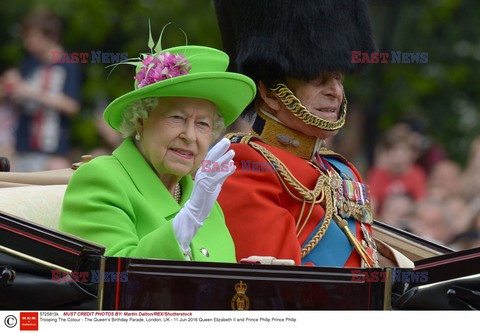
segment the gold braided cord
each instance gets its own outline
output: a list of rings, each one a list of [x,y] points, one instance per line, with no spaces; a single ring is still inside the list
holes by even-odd
[[[328,179],[324,185],[327,193],[329,194],[325,196],[325,203],[326,203],[324,219],[323,218],[322,224],[319,229],[315,235],[307,244],[302,250],[301,253],[302,258],[309,254],[318,243],[322,239],[326,232],[329,226],[333,216],[334,212],[334,207],[332,195],[329,185]]]
[[[300,222],[301,221],[300,217],[303,216],[304,211],[306,203],[306,200],[303,200],[302,203],[301,212],[300,210],[299,218],[296,223],[295,228],[296,230],[299,230]],[[297,237],[299,236],[299,232],[297,231]],[[302,230],[303,228],[303,224],[301,228]],[[312,204],[311,206],[313,206]]]
[[[317,179],[314,190],[310,190],[295,178],[284,164],[273,154],[264,147],[254,142],[248,143],[261,154],[264,158],[276,167],[278,177],[282,185],[293,198],[302,202],[302,209],[296,224],[297,233],[297,237],[304,228],[313,211],[314,205],[325,201],[326,206],[324,218],[320,227],[315,235],[301,251],[302,258],[306,256],[318,243],[322,239],[330,224],[334,213],[333,194],[331,190],[329,177],[322,173]],[[302,219],[306,202],[311,204],[309,211],[298,232],[298,227]],[[299,198],[291,192],[286,183],[293,187],[303,198]]]
[[[294,197],[299,201],[303,201],[303,198],[309,202],[316,202],[318,197],[322,195],[323,189],[323,178],[329,179],[324,175],[323,175],[317,179],[317,181],[313,190],[310,190],[306,187],[293,176],[285,165],[272,153],[262,146],[254,142],[250,142],[249,144],[263,155],[265,159],[273,163],[274,168],[278,171],[285,181],[291,185],[302,197],[302,198]],[[280,179],[282,182],[283,184],[283,179]]]
[[[314,207],[314,203],[312,203],[310,207],[310,209],[306,217],[305,218],[303,223],[299,230],[297,229],[298,230],[296,235],[297,237],[298,238],[306,225],[313,211]],[[302,213],[300,216],[301,216],[304,214]]]
[[[324,190],[319,194],[321,195],[317,200],[308,202],[311,205],[307,215],[300,227],[300,223],[303,217],[305,206],[307,202],[306,198],[299,198],[292,193],[282,177],[280,175],[278,178],[282,184],[283,188],[285,188],[287,192],[290,196],[298,201],[302,201],[302,207],[298,218],[295,227],[297,231],[296,234],[297,238],[301,234],[309,219],[314,208],[314,205],[319,203],[323,201],[324,195]],[[313,191],[309,191],[312,197],[316,196]],[[292,175],[294,181],[297,182],[298,180]],[[291,182],[290,185],[294,185]],[[286,172],[288,172],[288,168],[287,170]]]
[[[310,112],[284,83],[279,82],[271,89],[284,105],[288,109],[297,117],[302,120],[305,124],[312,125],[321,129],[333,131],[342,128],[345,123],[347,108],[347,101],[344,91],[343,94],[343,107],[338,120],[332,122],[319,117]]]

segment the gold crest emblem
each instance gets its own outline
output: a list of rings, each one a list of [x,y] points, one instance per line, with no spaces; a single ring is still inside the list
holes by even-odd
[[[250,306],[249,298],[246,294],[247,286],[247,284],[243,283],[243,281],[238,282],[240,283],[235,284],[236,295],[234,295],[231,301],[231,306],[232,310],[248,310]]]

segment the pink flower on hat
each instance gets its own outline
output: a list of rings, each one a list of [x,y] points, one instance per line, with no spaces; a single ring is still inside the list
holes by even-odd
[[[139,62],[143,65],[134,78],[138,81],[137,88],[141,88],[148,85],[167,79],[176,77],[188,74],[191,68],[187,59],[182,54],[172,54],[167,52],[153,56],[149,55]]]

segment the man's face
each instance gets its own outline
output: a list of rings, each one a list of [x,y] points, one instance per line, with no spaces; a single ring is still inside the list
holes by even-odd
[[[336,121],[338,118],[343,98],[343,75],[339,73],[327,73],[314,80],[306,81],[293,78],[288,78],[285,83],[289,88],[307,109],[312,113],[321,118],[330,121]],[[289,127],[305,134],[323,139],[336,135],[339,130],[333,131],[323,130],[311,125],[307,125],[294,115],[282,104],[277,116],[283,123]]]

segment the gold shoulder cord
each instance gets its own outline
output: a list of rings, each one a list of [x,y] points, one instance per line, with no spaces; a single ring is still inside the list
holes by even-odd
[[[319,171],[321,175],[317,179],[314,189],[310,190],[297,180],[283,163],[272,153],[262,146],[254,142],[249,142],[249,145],[259,152],[264,158],[272,164],[282,185],[287,191],[291,197],[302,202],[302,208],[296,224],[297,238],[303,230],[313,210],[315,204],[318,204],[325,200],[325,215],[322,224],[315,235],[301,251],[302,258],[309,254],[323,237],[330,224],[334,213],[334,207],[332,193],[330,186],[329,178],[318,169],[314,164],[309,163]],[[306,203],[311,204],[309,211],[304,219],[303,223],[301,223]],[[301,197],[297,197],[294,193],[291,192],[286,183],[293,187]]]
[[[250,140],[255,139],[259,139],[250,133],[240,132],[233,132],[231,133],[227,133],[224,137],[228,139],[233,143],[237,143],[248,144]]]
[[[275,94],[294,115],[302,120],[305,124],[312,125],[319,128],[326,130],[338,130],[345,124],[347,107],[347,100],[344,92],[343,94],[343,107],[340,115],[338,120],[332,122],[332,121],[325,120],[315,115],[308,110],[286,85],[282,83],[277,83],[274,88],[271,89]]]

